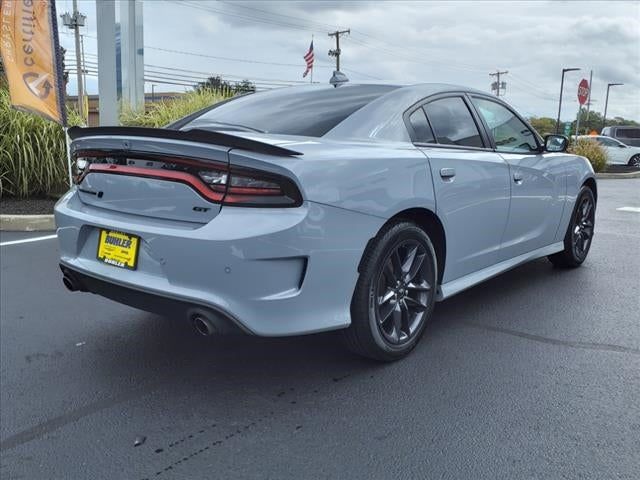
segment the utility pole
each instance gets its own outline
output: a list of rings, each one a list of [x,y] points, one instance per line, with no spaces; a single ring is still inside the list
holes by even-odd
[[[350,34],[350,29],[345,30],[337,30],[334,32],[328,34],[329,37],[335,37],[336,45],[335,50],[329,50],[328,55],[336,57],[336,71],[340,71],[340,57],[341,53],[340,46],[340,36],[346,34]]]
[[[499,97],[500,95],[500,89],[505,89],[506,91],[506,82],[501,82],[500,79],[501,75],[505,75],[509,73],[508,71],[500,71],[498,70],[494,73],[489,74],[490,77],[497,77],[496,81],[491,84],[491,88],[492,92],[495,91],[496,96]]]
[[[83,115],[84,107],[84,94],[82,70],[81,50],[80,41],[80,27],[84,27],[86,16],[79,13],[77,6],[77,0],[73,0],[73,14],[65,13],[62,16],[63,24],[74,31],[77,77],[77,99],[79,115],[85,120]]]

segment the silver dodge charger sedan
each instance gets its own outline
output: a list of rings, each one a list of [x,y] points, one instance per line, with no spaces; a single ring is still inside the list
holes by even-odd
[[[350,84],[302,86],[240,96],[199,111],[164,128],[103,127],[70,129],[71,149],[77,172],[76,185],[60,199],[55,209],[64,285],[70,290],[92,292],[138,308],[191,321],[200,334],[240,332],[264,336],[286,336],[340,329],[347,346],[361,355],[385,361],[401,358],[414,348],[432,317],[435,303],[527,261],[546,256],[556,267],[577,267],[586,259],[593,237],[597,190],[593,170],[585,158],[565,153],[567,138],[551,135],[543,139],[508,104],[483,92],[445,84],[422,84],[413,86]]]

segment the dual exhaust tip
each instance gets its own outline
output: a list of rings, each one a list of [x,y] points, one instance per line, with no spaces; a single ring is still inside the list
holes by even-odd
[[[63,276],[62,282],[67,289],[72,292],[83,290],[84,290],[82,286],[78,280],[72,275],[68,274],[70,273],[65,273]]]
[[[189,318],[196,332],[204,336],[209,336],[220,333],[224,333],[224,329],[217,318],[214,318],[205,312],[197,311],[191,314]],[[65,269],[62,280],[63,284],[70,292],[83,291],[87,291],[79,280],[69,271]]]
[[[200,334],[204,336],[210,336],[219,333],[216,324],[209,318],[202,314],[198,313],[191,316],[191,322],[195,330]]]

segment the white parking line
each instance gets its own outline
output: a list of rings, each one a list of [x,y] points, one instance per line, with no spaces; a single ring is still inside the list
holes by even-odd
[[[621,211],[632,212],[636,213],[640,213],[640,207],[632,207],[624,206],[626,207],[621,207],[616,209],[616,210]]]
[[[18,244],[28,243],[35,242],[43,240],[47,240],[52,239],[57,237],[57,235],[53,234],[55,235],[50,235],[46,236],[30,238],[18,240],[3,242],[0,243],[0,247],[2,246],[6,246]]]

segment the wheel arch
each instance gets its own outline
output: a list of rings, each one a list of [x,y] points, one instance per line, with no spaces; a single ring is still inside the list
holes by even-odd
[[[594,178],[592,177],[588,177],[582,184],[582,186],[586,186],[592,190],[594,197],[594,198],[597,203],[597,196],[598,198],[597,191],[597,184]]]
[[[441,283],[444,275],[446,256],[446,234],[442,223],[435,213],[425,208],[416,207],[418,208],[408,208],[397,213],[388,219],[382,226],[378,232],[391,222],[399,220],[408,220],[416,224],[427,233],[433,244],[436,255],[438,270],[438,282]],[[365,250],[369,248],[369,246],[375,237],[370,239]],[[360,272],[360,265],[358,269]]]

